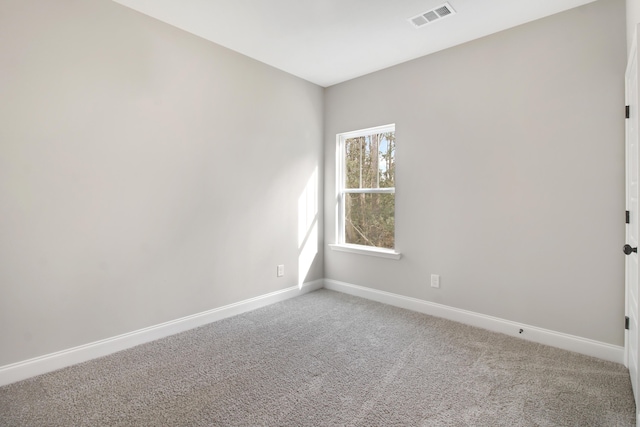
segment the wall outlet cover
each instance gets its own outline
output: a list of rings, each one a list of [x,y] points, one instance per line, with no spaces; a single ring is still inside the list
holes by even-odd
[[[436,274],[432,274],[431,277],[431,287],[436,288],[440,288],[440,276]]]

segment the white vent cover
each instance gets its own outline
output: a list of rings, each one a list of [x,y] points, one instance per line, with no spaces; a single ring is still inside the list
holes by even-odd
[[[410,18],[407,20],[416,28],[420,28],[428,24],[443,18],[454,15],[456,12],[449,3],[446,3],[433,9]]]

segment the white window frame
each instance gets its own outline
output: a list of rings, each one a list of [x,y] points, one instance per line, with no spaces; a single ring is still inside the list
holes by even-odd
[[[336,139],[336,194],[337,198],[336,219],[336,244],[328,244],[332,250],[346,252],[375,256],[398,260],[402,255],[395,249],[382,248],[373,246],[352,244],[345,243],[345,198],[346,194],[395,194],[395,188],[367,188],[349,189],[345,188],[345,155],[345,141],[349,139],[376,133],[380,133],[395,132],[395,124],[380,126],[337,134]]]

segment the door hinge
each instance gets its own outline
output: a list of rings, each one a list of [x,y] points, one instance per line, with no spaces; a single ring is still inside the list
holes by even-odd
[[[626,106],[625,107],[625,117],[626,119],[630,118],[630,106],[628,105]]]
[[[625,316],[625,330],[629,330],[629,317],[627,316]]]
[[[630,224],[630,211],[626,210],[625,213],[625,222],[626,224]]]

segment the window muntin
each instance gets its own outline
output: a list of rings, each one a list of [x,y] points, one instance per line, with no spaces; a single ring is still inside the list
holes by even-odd
[[[389,249],[394,249],[395,245],[395,124],[338,135],[339,154],[338,159],[338,196],[339,200],[338,243]]]

